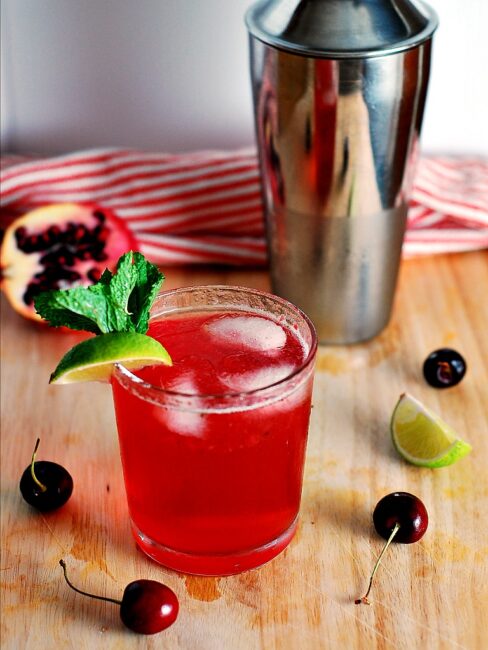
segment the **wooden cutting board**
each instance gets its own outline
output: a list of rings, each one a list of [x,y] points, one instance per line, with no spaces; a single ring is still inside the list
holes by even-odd
[[[404,261],[392,321],[384,333],[369,343],[348,347],[319,348],[300,528],[288,550],[263,568],[230,578],[200,578],[176,574],[152,563],[137,551],[130,535],[109,386],[97,385],[49,387],[47,380],[59,357],[79,339],[77,334],[64,334],[28,324],[2,302],[2,470],[1,485],[2,547],[1,566],[2,590],[1,649],[6,650],[165,648],[173,650],[404,649],[480,649],[488,647],[486,616],[488,609],[488,258],[484,252]],[[402,391],[408,391],[436,411],[474,445],[472,454],[447,469],[429,470],[406,465],[393,451],[387,426],[394,405]],[[58,562],[62,556],[69,565],[72,579],[81,588],[118,598],[128,582],[138,578],[158,579],[172,587],[180,599],[180,615],[173,627],[154,637],[137,636],[122,627],[116,606],[82,597],[66,588]],[[383,544],[372,528],[371,513],[379,498],[395,489],[413,492],[423,499],[431,516],[428,532],[417,545],[392,545],[377,575],[371,607],[354,605],[354,599],[364,592],[373,563]],[[67,466],[76,480],[73,497],[61,511],[44,516],[29,508],[19,495],[18,480],[29,462],[36,436],[42,438],[38,458],[55,460]],[[443,392],[427,386],[420,371],[426,354],[441,346],[455,347],[467,358],[468,372],[461,385]],[[201,283],[229,283],[268,289],[267,275],[260,271],[239,271],[166,269],[166,288]]]

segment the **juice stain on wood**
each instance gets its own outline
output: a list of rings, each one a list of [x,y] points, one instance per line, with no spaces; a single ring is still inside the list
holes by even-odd
[[[323,372],[335,375],[340,375],[355,370],[359,370],[363,368],[371,368],[377,365],[394,354],[398,347],[400,338],[398,328],[395,324],[391,324],[386,330],[372,341],[362,344],[349,346],[343,350],[339,348],[334,349],[334,352],[330,352],[330,348],[324,349],[319,348],[316,364],[316,372]]]
[[[208,577],[203,577],[188,575],[185,578],[185,585],[189,596],[193,599],[206,602],[210,602],[218,599],[221,597],[221,593],[218,586],[219,586],[220,578]]]

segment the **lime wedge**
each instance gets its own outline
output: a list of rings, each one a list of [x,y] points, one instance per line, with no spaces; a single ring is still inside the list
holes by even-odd
[[[470,452],[472,447],[460,438],[454,430],[437,415],[427,408],[420,402],[408,394],[402,394],[393,412],[390,430],[393,443],[399,454],[407,461],[418,466],[437,468],[450,465]]]
[[[129,369],[136,369],[144,366],[162,363],[166,365],[172,365],[171,358],[163,346],[156,340],[146,335],[138,333],[118,332],[99,335],[81,342],[66,353],[51,376],[50,383],[65,384],[89,381],[108,381],[112,373],[114,364],[119,362]]]

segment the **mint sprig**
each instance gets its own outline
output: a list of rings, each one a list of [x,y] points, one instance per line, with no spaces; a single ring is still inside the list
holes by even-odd
[[[53,327],[63,326],[76,330],[83,330],[98,334],[113,332],[135,332],[145,334],[148,329],[150,308],[164,280],[164,275],[140,253],[130,251],[119,258],[115,274],[106,269],[98,282],[88,287],[80,286],[65,290],[54,290],[41,293],[35,297],[34,302],[37,313]]]

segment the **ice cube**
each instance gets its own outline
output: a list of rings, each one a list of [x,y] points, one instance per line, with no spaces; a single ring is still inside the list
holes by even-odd
[[[282,364],[278,365],[266,366],[240,372],[230,373],[224,373],[221,377],[221,381],[233,391],[240,392],[246,392],[260,389],[276,383],[288,377],[294,371],[294,366],[290,364]]]
[[[165,425],[174,432],[185,436],[202,437],[204,434],[206,426],[205,419],[202,414],[197,412],[185,411],[173,409],[169,409],[166,414],[165,421]]]
[[[206,326],[210,333],[221,340],[258,351],[269,352],[280,350],[286,344],[286,333],[283,327],[276,323],[266,318],[258,316],[229,316],[228,315],[209,321]]]
[[[179,435],[184,436],[200,438],[205,435],[206,427],[206,421],[203,413],[187,410],[181,410],[172,407],[166,408],[159,406],[153,406],[152,418],[158,421],[163,428]]]
[[[311,390],[310,379],[303,382],[293,389],[282,398],[269,405],[264,406],[261,410],[261,418],[273,417],[276,413],[290,411],[301,406],[310,398]]]
[[[162,408],[156,405],[154,408],[154,418],[158,419],[164,427],[177,434],[186,436],[201,437],[204,435],[206,426],[204,417],[198,412],[183,410],[179,410],[175,408]],[[191,372],[182,372],[184,373],[165,381],[163,388],[175,392],[187,395],[192,395],[191,401],[195,408],[200,407],[200,400],[198,396],[200,393],[196,380],[195,373]]]
[[[187,373],[173,378],[164,386],[172,391],[188,395],[199,395],[199,390],[193,373]]]

